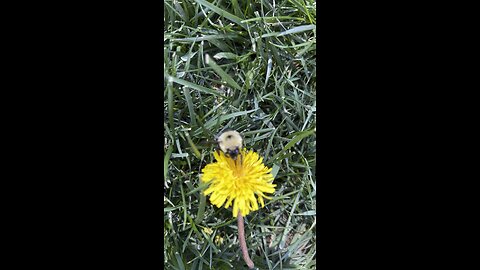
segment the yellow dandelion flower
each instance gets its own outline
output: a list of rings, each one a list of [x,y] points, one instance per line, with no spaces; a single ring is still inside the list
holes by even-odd
[[[214,241],[217,246],[218,246],[222,245],[224,240],[223,237],[222,237],[218,235],[215,236],[215,241]]]
[[[206,234],[211,235],[213,232],[213,230],[207,227],[204,227],[203,230]]]
[[[214,156],[217,162],[207,164],[203,171],[202,181],[206,183],[210,183],[209,187],[204,191],[205,196],[210,194],[210,202],[218,207],[222,207],[225,203],[225,208],[227,208],[233,203],[233,217],[237,217],[239,210],[242,216],[246,216],[251,212],[259,209],[258,201],[263,208],[264,202],[263,198],[272,199],[263,193],[273,193],[276,185],[271,183],[275,177],[270,173],[272,169],[267,167],[263,164],[263,159],[255,152],[242,149],[241,156],[234,160],[226,156],[222,151],[214,152]]]

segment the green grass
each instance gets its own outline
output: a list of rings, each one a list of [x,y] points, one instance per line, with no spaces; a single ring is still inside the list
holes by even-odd
[[[316,269],[316,243],[316,177],[315,172],[316,140],[315,136],[316,116],[316,1],[294,0],[234,1],[188,0],[178,1],[166,0],[164,6],[164,65],[165,89],[164,94],[165,138],[164,221],[165,269],[247,269],[240,252],[237,236],[236,219],[232,217],[231,209],[216,208],[201,193],[204,187],[199,183],[199,174],[204,166],[213,160],[214,136],[225,126],[244,133],[246,149],[255,149],[264,159],[267,166],[272,167],[277,186],[273,199],[266,201],[266,207],[252,213],[246,217],[245,229],[249,254],[258,269]],[[216,236],[223,237],[223,244],[215,243]]]

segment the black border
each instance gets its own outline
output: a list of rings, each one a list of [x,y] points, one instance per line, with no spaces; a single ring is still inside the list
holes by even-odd
[[[163,126],[163,77],[162,70],[163,10],[161,1],[140,4],[129,2],[63,4],[54,10],[49,7],[40,7],[32,18],[26,13],[21,18],[28,26],[17,29],[19,33],[24,33],[26,39],[20,52],[13,55],[27,56],[19,61],[29,72],[22,79],[19,93],[23,106],[14,110],[27,116],[19,122],[27,129],[21,141],[12,145],[29,145],[19,153],[30,161],[22,168],[21,181],[16,181],[23,195],[17,201],[26,202],[18,212],[25,220],[26,228],[15,234],[15,242],[23,245],[22,250],[31,249],[33,254],[25,256],[20,262],[51,267],[69,268],[161,269],[163,264],[162,232]]]

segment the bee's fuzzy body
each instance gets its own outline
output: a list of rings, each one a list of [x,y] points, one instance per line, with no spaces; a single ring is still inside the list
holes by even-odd
[[[228,156],[234,160],[236,160],[237,156],[239,155],[241,150],[243,146],[243,139],[240,133],[234,130],[226,130],[220,134],[216,139],[216,141],[220,150],[222,151]]]

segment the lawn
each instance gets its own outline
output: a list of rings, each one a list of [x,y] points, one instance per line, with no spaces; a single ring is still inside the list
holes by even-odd
[[[164,257],[166,269],[247,269],[239,247],[237,220],[232,215],[232,208],[216,208],[202,192],[207,186],[201,183],[199,177],[206,164],[214,162],[215,136],[226,126],[244,134],[246,148],[258,152],[272,172],[276,189],[271,200],[265,200],[265,207],[245,216],[245,233],[249,253],[257,269],[316,269],[316,175],[315,171],[316,153],[316,2],[306,0],[254,1],[190,0],[176,1],[164,0],[164,7],[164,139],[165,143],[164,172]]]

